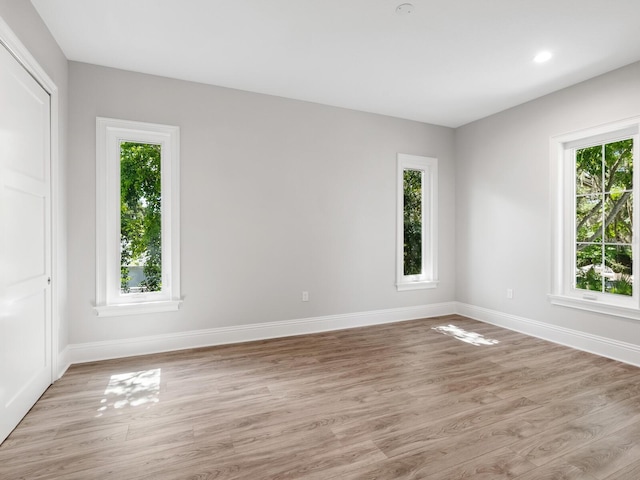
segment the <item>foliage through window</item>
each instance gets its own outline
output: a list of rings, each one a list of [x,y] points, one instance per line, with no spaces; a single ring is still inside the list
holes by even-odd
[[[638,206],[639,171],[634,164],[639,155],[640,131],[640,116],[561,135],[551,138],[551,190],[553,202],[552,217],[552,276],[550,300],[557,305],[640,320],[640,292],[634,272],[640,258],[637,246],[640,232],[640,210]]]
[[[633,293],[633,145],[633,139],[629,138],[613,142],[575,149],[576,186],[575,217],[576,229],[576,288],[629,296]]]
[[[437,237],[436,233],[437,223],[437,159],[412,155],[398,154],[397,175],[398,184],[397,269],[396,283],[398,290],[408,290],[437,287]]]
[[[122,142],[120,146],[120,172],[121,194],[120,220],[121,230],[121,293],[142,292],[153,292],[161,290],[162,282],[162,237],[161,233],[162,219],[161,170],[161,145]]]
[[[418,170],[405,169],[403,173],[404,193],[404,210],[403,214],[404,234],[404,276],[419,275],[422,273],[422,192],[423,187],[422,182],[422,171]]]
[[[101,316],[127,315],[177,310],[180,305],[180,262],[179,127],[105,118],[96,119],[96,235],[96,300],[95,311]]]

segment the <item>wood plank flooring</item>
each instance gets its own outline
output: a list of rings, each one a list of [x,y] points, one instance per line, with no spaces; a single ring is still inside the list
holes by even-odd
[[[584,480],[640,480],[640,369],[458,316],[450,316],[403,323],[76,365],[49,389],[0,448],[0,479],[154,479],[248,479],[366,479],[503,480],[579,479]]]

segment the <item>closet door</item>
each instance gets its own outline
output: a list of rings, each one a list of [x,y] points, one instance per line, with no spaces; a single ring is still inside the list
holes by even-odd
[[[50,96],[9,52],[4,45],[0,45],[0,443],[6,438],[52,382],[51,356],[51,261],[50,150]]]

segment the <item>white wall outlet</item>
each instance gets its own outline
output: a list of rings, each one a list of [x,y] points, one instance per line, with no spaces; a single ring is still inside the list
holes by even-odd
[[[506,292],[507,299],[513,299],[513,289],[509,288],[508,288]]]
[[[304,302],[308,302],[309,300],[309,292],[307,291],[303,291],[302,294],[302,301]]]

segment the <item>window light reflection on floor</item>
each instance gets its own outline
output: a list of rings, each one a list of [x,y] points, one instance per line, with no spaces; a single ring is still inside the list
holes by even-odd
[[[468,343],[477,346],[488,346],[498,344],[499,340],[486,338],[481,334],[467,331],[457,326],[451,324],[449,325],[445,325],[434,327],[432,329],[446,335],[451,336],[466,343]]]
[[[108,385],[104,393],[105,397],[101,401],[101,405],[98,410],[99,416],[109,408],[118,409],[128,406],[137,407],[142,405],[158,403],[160,390],[161,368],[143,371],[133,372],[112,375]]]

